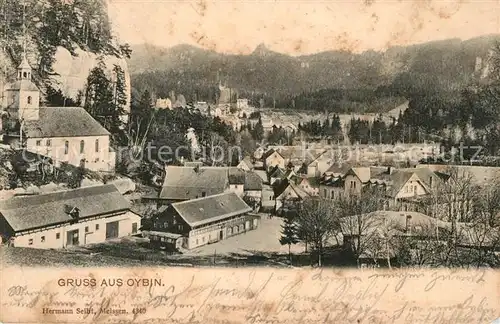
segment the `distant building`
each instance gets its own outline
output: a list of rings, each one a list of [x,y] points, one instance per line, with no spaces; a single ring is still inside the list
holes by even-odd
[[[172,109],[172,101],[168,98],[162,99],[164,98],[160,98],[156,100],[155,108],[162,109]]]
[[[4,105],[7,114],[2,120],[5,142],[15,148],[24,148],[28,151],[41,154],[49,157],[58,162],[64,162],[76,166],[82,166],[90,170],[112,172],[115,167],[115,154],[110,145],[110,133],[102,126],[84,109],[80,107],[39,107],[40,96],[39,91],[35,84],[31,81],[32,71],[25,56],[18,68],[17,80],[5,90]]]
[[[200,198],[171,204],[172,205],[160,207],[158,214],[153,217],[153,230],[155,234],[154,240],[163,238],[155,233],[168,233],[169,237],[178,249],[180,247],[187,249],[191,249],[223,240],[229,237],[249,231],[257,228],[259,224],[260,216],[251,214],[252,210],[240,197],[234,193],[224,193]]]
[[[15,196],[9,199],[0,201],[0,231],[3,239],[8,240],[17,247],[25,247],[45,249],[54,249],[65,248],[70,246],[100,243],[108,239],[117,238],[138,233],[141,226],[141,217],[130,210],[130,204],[120,193],[113,184],[99,186],[93,186],[70,190],[37,195]]]
[[[248,99],[237,99],[236,106],[237,104],[237,109],[247,109],[248,107]]]

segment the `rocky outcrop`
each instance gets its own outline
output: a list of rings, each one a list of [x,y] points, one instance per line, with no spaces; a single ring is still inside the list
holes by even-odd
[[[76,99],[78,92],[84,90],[89,72],[98,64],[99,55],[78,49],[74,52],[77,54],[73,56],[68,50],[59,46],[54,56],[53,70],[57,74],[51,77],[54,89],[59,89],[65,97]],[[107,69],[106,73],[111,80],[114,76],[112,70],[115,64],[120,66],[123,70],[125,74],[125,79],[127,91],[127,103],[125,108],[124,106],[125,111],[130,112],[131,86],[130,77],[126,60],[122,58],[107,55],[102,57]]]

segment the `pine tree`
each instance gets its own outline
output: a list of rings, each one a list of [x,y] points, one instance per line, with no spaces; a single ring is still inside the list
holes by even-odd
[[[293,244],[297,244],[299,241],[297,234],[297,228],[292,215],[289,212],[286,216],[282,225],[282,229],[281,233],[282,235],[279,241],[281,245],[288,245],[289,254],[289,258],[290,264],[292,263],[291,252],[291,245]]]
[[[260,116],[259,115],[259,119],[252,132],[252,134],[255,140],[260,141],[264,138],[264,131],[262,121]]]
[[[112,84],[105,74],[105,65],[101,59],[98,65],[93,69],[91,71],[87,79],[87,84],[85,92],[85,99],[84,108],[109,131],[114,135],[119,135],[121,131],[120,129],[122,122],[120,121],[120,117],[123,112],[123,109],[117,110],[115,103],[122,102],[122,99],[115,100]],[[121,98],[124,94],[123,92],[120,96]]]

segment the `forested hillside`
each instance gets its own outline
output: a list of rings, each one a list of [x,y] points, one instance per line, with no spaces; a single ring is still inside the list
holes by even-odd
[[[369,51],[359,54],[337,51],[325,52],[312,55],[293,57],[270,51],[262,44],[251,55],[225,55],[186,45],[181,45],[166,49],[148,45],[134,46],[134,56],[129,60],[130,71],[133,76],[133,86],[139,93],[146,89],[161,97],[165,97],[172,90],[185,96],[188,102],[196,100],[213,101],[216,96],[216,85],[218,77],[239,92],[241,96],[248,97],[255,103],[264,97],[266,106],[276,106],[282,108],[323,110],[327,109],[339,113],[349,111],[363,112],[370,111],[386,111],[399,104],[412,94],[425,92],[429,89],[445,92],[460,90],[474,78],[476,58],[482,58],[482,69],[488,57],[488,51],[499,36],[485,36],[465,41],[453,39],[402,47],[393,47],[384,52]]]

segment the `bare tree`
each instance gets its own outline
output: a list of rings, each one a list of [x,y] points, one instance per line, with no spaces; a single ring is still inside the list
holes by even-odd
[[[382,192],[381,192],[376,188],[368,188],[360,195],[350,195],[338,201],[338,206],[342,220],[342,232],[344,236],[348,236],[354,240],[351,244],[351,248],[359,267],[359,258],[368,250],[371,241],[372,229],[374,225],[374,220],[370,217],[369,213],[378,210],[383,200]]]
[[[322,267],[322,257],[324,250],[325,243],[334,235],[340,233],[340,224],[337,210],[331,201],[317,198],[306,198],[298,208],[296,221],[297,225],[297,230],[299,238],[303,241],[311,243],[318,256],[318,266]]]

